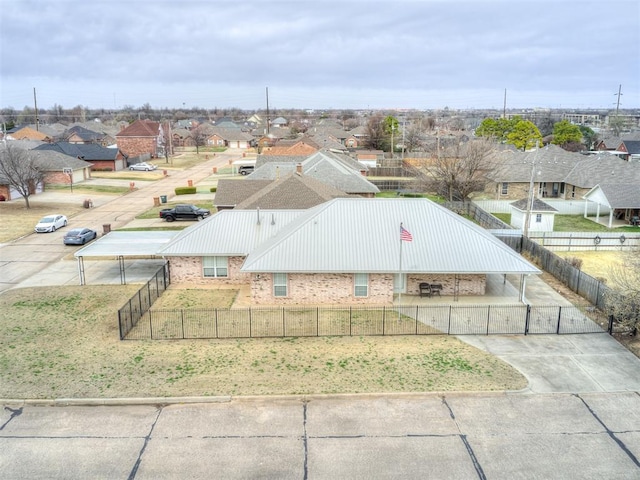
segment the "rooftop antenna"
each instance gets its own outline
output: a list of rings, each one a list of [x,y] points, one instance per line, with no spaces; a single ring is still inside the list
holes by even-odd
[[[36,131],[39,131],[39,126],[38,109],[37,104],[36,89],[34,86],[33,91],[34,99],[35,115],[35,119]]]
[[[269,108],[269,104],[268,87],[264,87],[266,88],[266,105],[267,125],[267,135],[269,135],[270,131],[270,127]]]

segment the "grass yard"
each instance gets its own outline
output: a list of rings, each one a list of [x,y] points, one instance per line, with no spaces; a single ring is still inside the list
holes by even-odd
[[[35,195],[30,198],[31,209],[27,209],[24,201],[0,202],[0,217],[3,219],[0,222],[0,243],[8,242],[33,232],[36,224],[43,216],[54,213],[62,213],[69,218],[83,209],[80,199],[77,204],[63,203],[40,202]]]
[[[594,278],[601,279],[610,280],[611,272],[612,269],[623,265],[623,254],[619,251],[573,251],[569,252],[553,252],[564,259],[571,257],[581,259],[583,263],[582,264],[581,270]]]
[[[527,382],[523,376],[501,360],[448,336],[346,337],[164,341],[119,341],[116,312],[137,289],[136,285],[114,286],[99,285],[16,289],[0,294],[0,324],[3,334],[0,338],[0,397],[11,398],[164,396],[199,395],[265,395],[321,393],[410,392],[441,391],[499,391],[525,388]],[[187,305],[192,308],[228,303],[236,291],[201,290],[187,291],[169,289],[157,306]]]

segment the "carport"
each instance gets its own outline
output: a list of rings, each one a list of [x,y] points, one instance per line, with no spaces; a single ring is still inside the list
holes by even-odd
[[[122,285],[126,284],[126,276],[125,259],[157,258],[157,253],[180,231],[115,231],[107,234],[90,244],[73,253],[77,260],[80,281],[80,285],[86,285],[84,259],[89,258],[115,258],[119,265],[120,281]]]

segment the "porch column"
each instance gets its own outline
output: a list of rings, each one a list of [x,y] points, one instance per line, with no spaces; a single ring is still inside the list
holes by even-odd
[[[600,203],[597,203],[596,221],[596,223],[599,223],[600,207]]]
[[[612,228],[613,213],[613,209],[611,207],[609,215],[609,219],[608,228]]]
[[[526,288],[526,279],[528,275],[521,274],[520,291],[520,301],[523,303],[527,303],[525,294]]]
[[[589,201],[590,200],[586,199],[584,205],[584,218],[587,218],[588,214],[588,207]]]

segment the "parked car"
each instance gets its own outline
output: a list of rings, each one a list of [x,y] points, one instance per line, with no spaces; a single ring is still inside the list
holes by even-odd
[[[141,171],[151,171],[157,169],[157,165],[144,162],[140,162],[142,163],[132,164],[129,168],[129,170],[134,171],[134,170]]]
[[[34,229],[36,233],[42,233],[53,232],[60,228],[65,227],[68,222],[66,216],[59,214],[51,214],[53,215],[48,215],[40,219],[40,220],[36,225]]]
[[[242,176],[247,175],[253,172],[254,170],[254,166],[252,165],[242,165],[244,166],[240,166],[238,171]]]
[[[63,239],[63,243],[66,245],[83,245],[88,242],[97,238],[97,232],[93,230],[88,228],[83,227],[81,228],[75,228],[66,233]]]
[[[164,219],[168,222],[172,222],[175,220],[201,220],[210,215],[210,211],[206,209],[200,208],[194,205],[186,204],[180,204],[172,208],[162,209],[159,213],[159,217]]]

